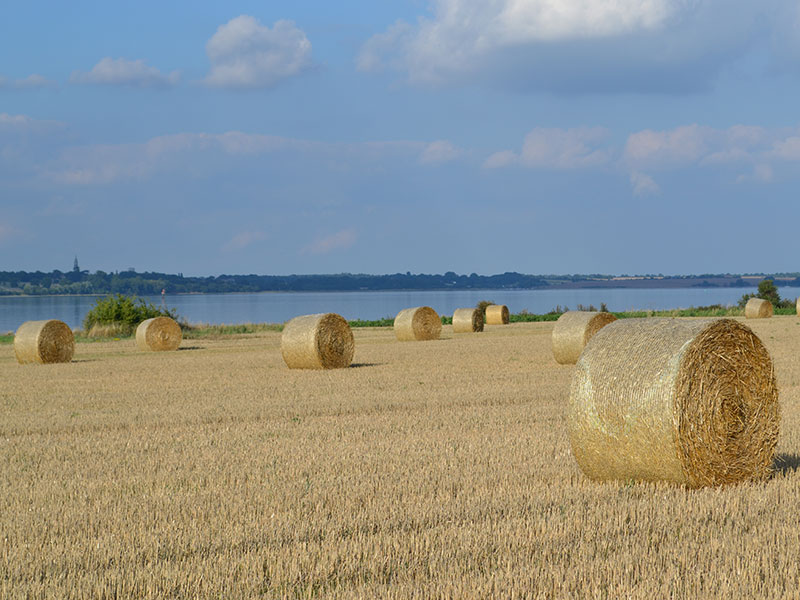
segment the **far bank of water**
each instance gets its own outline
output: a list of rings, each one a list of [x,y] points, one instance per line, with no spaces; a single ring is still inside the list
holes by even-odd
[[[308,292],[269,292],[261,293],[168,295],[165,304],[192,323],[231,324],[254,322],[284,322],[298,315],[325,312],[336,312],[348,319],[377,319],[394,316],[403,308],[423,305],[432,306],[440,315],[451,315],[456,308],[475,306],[481,299],[508,305],[511,312],[547,313],[557,306],[575,309],[578,304],[599,306],[604,302],[611,311],[644,310],[663,310],[715,304],[735,305],[744,293],[755,293],[756,288],[686,288],[682,289],[573,289],[511,290],[406,291]],[[84,317],[97,300],[95,296],[29,296],[25,297],[0,297],[0,332],[14,331],[24,321],[43,319],[60,319],[73,328],[80,327]],[[793,299],[800,294],[800,287],[780,287],[780,297]],[[144,296],[146,300],[160,307],[161,296]]]

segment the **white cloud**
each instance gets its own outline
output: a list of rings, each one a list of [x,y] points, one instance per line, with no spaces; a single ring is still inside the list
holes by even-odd
[[[206,51],[212,66],[204,82],[210,86],[244,89],[269,88],[290,77],[297,75],[311,67],[311,44],[303,31],[296,27],[292,21],[278,20],[272,28],[263,25],[252,16],[242,15],[221,26],[206,44]]]
[[[608,163],[611,157],[611,149],[602,145],[609,133],[603,127],[566,129],[548,128],[537,128],[526,134],[520,154],[507,150],[492,154],[484,163],[485,168],[498,168],[517,164],[533,168],[552,169],[572,169],[596,167]]]
[[[430,143],[426,146],[419,158],[419,163],[427,165],[433,165],[440,164],[452,161],[461,156],[462,151],[450,142],[445,140],[439,140]]]
[[[708,155],[711,141],[715,133],[712,128],[694,125],[682,126],[670,131],[662,131],[644,130],[633,134],[628,137],[625,149],[625,156],[628,161],[634,164],[658,164],[662,166],[694,162],[700,158]]]
[[[737,183],[753,182],[764,183],[771,183],[774,179],[774,170],[769,164],[758,164],[754,166],[752,173],[740,175],[737,179]]]
[[[303,249],[303,253],[316,254],[327,254],[335,250],[351,247],[356,241],[357,237],[354,229],[344,229],[330,235],[317,239]]]
[[[634,195],[639,196],[646,196],[660,193],[660,188],[653,178],[641,172],[633,172],[630,176],[630,181]]]
[[[180,77],[178,70],[164,75],[157,68],[147,65],[143,59],[131,60],[123,58],[113,59],[109,57],[104,57],[88,72],[74,71],[69,79],[73,83],[109,85],[116,85],[147,88],[163,88],[175,85]]]
[[[800,136],[795,135],[774,141],[773,149],[771,154],[775,157],[783,160],[792,161],[796,161],[800,160]]]
[[[410,82],[425,84],[459,84],[476,82],[515,88],[572,91],[681,91],[705,89],[720,66],[740,56],[770,28],[775,28],[775,8],[792,5],[793,0],[773,0],[769,5],[745,0],[485,0],[431,0],[431,13],[412,24],[400,20],[363,44],[357,59],[358,69],[376,72],[388,67],[407,73]]]
[[[54,87],[55,83],[38,74],[32,74],[23,79],[10,80],[4,77],[0,76],[0,90],[20,90],[35,89],[49,87]]]
[[[264,233],[259,231],[243,231],[235,235],[220,248],[225,252],[229,252],[243,249],[257,242],[265,239],[266,237]]]
[[[483,165],[484,168],[500,168],[513,165],[518,163],[518,156],[512,151],[506,150],[494,153],[487,158]]]

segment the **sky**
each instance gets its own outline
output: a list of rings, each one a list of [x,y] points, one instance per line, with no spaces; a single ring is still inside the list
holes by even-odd
[[[4,5],[0,22],[0,270],[70,270],[76,255],[83,270],[181,272],[187,275],[353,273],[531,273],[684,274],[800,271],[794,239],[800,225],[800,6],[796,0],[366,0],[108,2],[30,2]]]

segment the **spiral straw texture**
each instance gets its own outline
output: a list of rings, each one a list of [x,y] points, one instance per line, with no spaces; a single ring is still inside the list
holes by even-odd
[[[147,351],[172,351],[177,349],[180,345],[182,341],[182,332],[179,324],[171,318],[162,316],[148,319],[140,323],[137,327],[135,337],[137,346],[140,350]]]
[[[340,315],[333,313],[322,313],[296,317],[288,322],[284,328],[281,339],[281,353],[288,368],[313,369],[324,369],[345,368],[351,364],[354,354],[354,338],[348,322]]]
[[[593,337],[579,358],[571,385],[567,418],[569,435],[574,456],[583,473],[595,480],[660,480],[682,484],[693,488],[764,479],[771,473],[779,430],[778,395],[771,358],[758,337],[748,327],[730,319],[650,319],[623,319],[606,326]]]
[[[568,311],[560,316],[553,329],[551,340],[551,345],[554,358],[560,364],[575,364],[584,348],[591,338],[601,329],[610,323],[617,320],[615,316],[606,312],[582,311]]]
[[[396,338],[401,341],[422,341],[439,339],[441,333],[442,325],[441,318],[435,310],[426,306],[403,309],[399,312],[396,317],[393,325]]]
[[[454,311],[452,322],[454,333],[470,333],[483,331],[484,327],[484,320],[482,312],[476,308],[459,308]]]
[[[63,322],[59,320],[26,321],[17,329],[14,339],[14,349],[17,361],[21,364],[38,363],[42,364],[71,362],[74,352],[74,336],[72,330]]]
[[[505,305],[488,305],[485,312],[486,324],[493,325],[501,325],[509,323],[509,308]]]
[[[759,298],[750,298],[745,307],[745,318],[768,318],[773,316],[773,307],[770,301]]]

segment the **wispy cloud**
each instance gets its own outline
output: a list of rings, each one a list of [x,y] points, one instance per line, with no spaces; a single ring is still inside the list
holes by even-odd
[[[611,149],[603,145],[609,133],[603,128],[575,128],[571,129],[537,128],[526,134],[521,151],[517,154],[509,149],[491,154],[484,163],[485,168],[499,168],[515,165],[521,165],[533,168],[558,169],[562,170],[595,167],[608,163],[611,157]]]
[[[211,86],[238,89],[269,88],[288,78],[299,74],[312,67],[311,44],[304,32],[291,21],[278,20],[272,28],[261,24],[255,17],[242,15],[221,26],[206,44],[206,52],[212,66],[204,82]]]
[[[22,79],[10,79],[0,76],[0,90],[25,90],[46,88],[51,87],[55,87],[56,83],[47,79],[39,74],[32,74],[27,77]]]
[[[257,242],[264,240],[266,236],[262,231],[243,231],[235,235],[229,240],[221,246],[221,250],[225,252],[229,252],[241,250]]]
[[[167,74],[162,73],[158,68],[147,65],[143,59],[132,60],[121,58],[114,59],[110,57],[104,57],[89,72],[75,71],[70,78],[70,83],[89,84],[146,88],[168,88],[178,83],[180,76],[179,71],[173,71]]]
[[[446,140],[437,140],[426,145],[419,158],[419,162],[424,165],[435,165],[453,161],[458,158],[463,154],[462,150]]]
[[[355,230],[351,228],[342,230],[330,235],[323,237],[317,239],[303,249],[303,253],[314,254],[327,254],[333,251],[350,247],[355,244],[357,238]]]
[[[639,172],[634,172],[630,174],[630,181],[633,192],[635,196],[644,196],[658,194],[661,190],[660,188],[653,178],[646,174]]]
[[[54,198],[46,205],[35,212],[35,216],[47,217],[77,216],[85,213],[87,208],[87,203],[83,200],[68,200],[60,196]]]

